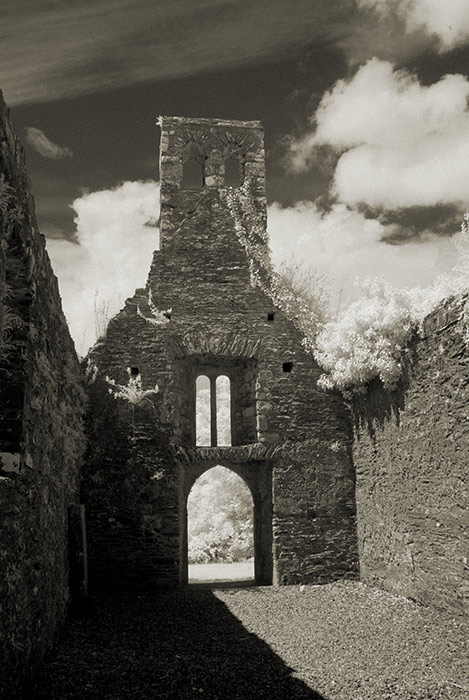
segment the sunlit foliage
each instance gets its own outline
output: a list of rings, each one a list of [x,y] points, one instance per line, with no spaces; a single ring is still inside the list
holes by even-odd
[[[458,252],[458,261],[451,272],[440,276],[431,287],[425,289],[417,288],[408,290],[391,288],[383,279],[369,278],[363,282],[363,293],[360,299],[341,312],[337,319],[329,322],[324,325],[316,340],[315,358],[327,373],[321,376],[319,385],[327,389],[338,389],[344,392],[362,392],[367,382],[378,377],[386,388],[394,388],[401,376],[403,352],[413,332],[417,332],[425,317],[445,299],[451,298],[460,303],[469,288],[469,234],[468,230],[469,214],[465,214],[461,232],[454,242]],[[469,316],[466,302],[462,307],[462,318],[465,335],[469,341]]]
[[[252,499],[249,489],[240,477],[226,468],[217,466],[205,473],[196,481],[189,496],[188,507],[189,563],[204,563],[216,561],[234,562],[246,560],[253,555],[253,542]]]
[[[405,290],[394,290],[381,279],[369,278],[363,285],[363,296],[340,314],[337,320],[329,322],[318,335],[315,353],[317,361],[328,373],[320,377],[319,384],[324,388],[335,388],[343,390],[362,386],[375,377],[379,377],[388,388],[394,386],[400,376],[401,370],[400,358],[403,347],[410,337],[414,325],[418,320],[413,302],[412,294]]]

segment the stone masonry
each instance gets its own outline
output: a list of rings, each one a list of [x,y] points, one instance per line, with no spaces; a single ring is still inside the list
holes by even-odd
[[[51,646],[63,623],[70,600],[69,577],[69,509],[78,504],[81,464],[85,446],[83,419],[85,396],[81,371],[62,311],[56,280],[52,272],[42,236],[38,233],[23,152],[0,94],[0,468],[0,698],[20,698],[27,689],[44,654]]]
[[[90,576],[93,582],[120,584],[170,584],[187,581],[187,497],[196,478],[218,463],[238,473],[251,489],[254,506],[255,572],[257,583],[323,582],[357,575],[353,468],[350,457],[351,430],[341,398],[320,391],[316,383],[320,370],[303,347],[301,334],[265,290],[268,275],[262,278],[262,264],[253,265],[253,250],[258,261],[268,260],[263,132],[259,122],[161,117],[161,248],[155,252],[146,288],[138,291],[109,325],[106,337],[97,343],[88,357],[92,404],[90,452],[84,490],[88,511]],[[204,374],[214,383],[219,375],[229,376],[231,388],[231,445],[196,445],[195,422],[196,378]],[[128,401],[121,395],[141,382],[142,400]],[[158,384],[160,393],[148,393]]]
[[[406,369],[404,380],[396,392],[387,392],[377,383],[369,387],[368,394],[355,403],[355,425],[354,460],[357,476],[356,488],[361,579],[367,583],[455,613],[467,613],[469,609],[469,475],[467,466],[469,431],[469,359],[467,343],[467,300],[445,303],[425,320],[422,337],[414,339],[403,358]]]

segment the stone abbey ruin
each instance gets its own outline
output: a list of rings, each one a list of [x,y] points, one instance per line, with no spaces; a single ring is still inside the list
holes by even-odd
[[[425,320],[424,333],[412,340],[404,377],[397,391],[389,392],[376,380],[364,395],[346,405],[340,393],[321,391],[316,384],[321,371],[303,344],[299,325],[281,309],[269,285],[263,134],[260,122],[162,117],[160,167],[161,193],[160,248],[154,254],[146,288],[136,290],[82,363],[78,361],[62,310],[56,281],[36,223],[22,149],[3,101],[0,107],[0,343],[0,606],[1,690],[9,697],[21,697],[62,625],[68,609],[83,604],[88,588],[118,587],[130,590],[187,583],[187,497],[197,478],[214,465],[223,465],[241,476],[251,491],[254,507],[255,578],[258,585],[325,583],[342,578],[358,578],[369,584],[457,614],[467,613],[469,592],[467,492],[469,357],[458,306],[445,304]],[[210,439],[201,446],[196,437],[197,378],[203,376],[210,387]],[[231,408],[230,437],[220,441],[217,429],[217,387],[220,376],[229,379]]]

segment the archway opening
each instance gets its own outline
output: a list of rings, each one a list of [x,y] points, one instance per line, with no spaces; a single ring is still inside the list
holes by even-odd
[[[182,189],[201,189],[204,185],[204,161],[199,157],[189,157],[183,164]]]
[[[254,582],[254,546],[253,501],[250,490],[242,478],[228,468],[221,466],[214,466],[197,479],[190,492],[187,505],[188,519],[188,543],[189,583],[241,582],[245,583]]]
[[[229,159],[225,161],[225,185],[230,187],[239,188],[242,184],[242,179],[241,164],[238,158],[233,155]]]

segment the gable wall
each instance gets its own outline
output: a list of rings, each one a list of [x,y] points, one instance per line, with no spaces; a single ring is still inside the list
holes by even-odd
[[[92,544],[97,528],[90,527],[90,562],[102,560],[106,538],[114,537],[110,529],[120,530],[122,542],[127,533],[140,533],[145,560],[154,566],[154,581],[170,583],[177,574],[184,580],[180,543],[184,540],[185,472],[188,463],[223,458],[223,453],[195,447],[195,417],[194,386],[198,367],[214,366],[231,374],[238,404],[243,391],[253,399],[244,410],[246,422],[238,427],[238,439],[230,450],[228,462],[241,465],[247,460],[244,442],[256,446],[257,459],[270,465],[273,495],[273,565],[275,582],[324,581],[357,573],[354,511],[354,480],[350,454],[351,429],[341,397],[321,393],[316,384],[320,370],[303,347],[300,333],[255,281],[242,234],[255,229],[254,243],[262,255],[267,255],[262,129],[258,123],[166,118],[162,119],[161,184],[161,244],[153,259],[146,290],[139,290],[110,324],[106,335],[88,356],[104,382],[106,375],[123,386],[128,380],[127,367],[138,367],[146,391],[159,384],[159,393],[143,401],[138,411],[156,411],[166,430],[152,456],[141,457],[140,441],[156,439],[156,430],[149,425],[132,441],[133,426],[123,400],[110,398],[100,415],[116,413],[128,427],[119,427],[119,434],[127,436],[128,454],[121,460],[114,447],[94,430],[87,492],[101,522],[99,540]],[[249,183],[237,215],[223,182],[222,157],[226,144],[240,148]],[[187,142],[196,141],[208,156],[207,186],[200,190],[181,190],[183,161]],[[101,493],[112,479],[112,489],[121,489],[120,501],[133,503],[132,513],[112,514],[109,528],[108,510],[113,508],[109,498],[96,498],[95,478],[103,478]],[[158,494],[150,504],[144,500],[145,479],[149,480],[158,461],[156,451],[169,449],[163,476],[154,487]],[[131,472],[139,480],[140,508],[136,497],[126,498]],[[163,311],[171,309],[171,319],[156,323],[152,305]],[[100,466],[99,460],[121,464],[119,473]],[[122,560],[118,578],[129,576]],[[293,362],[292,372],[284,372],[284,362]],[[275,312],[274,322],[268,320],[267,313]],[[240,219],[246,230],[239,231]],[[166,576],[160,571],[166,565]]]

